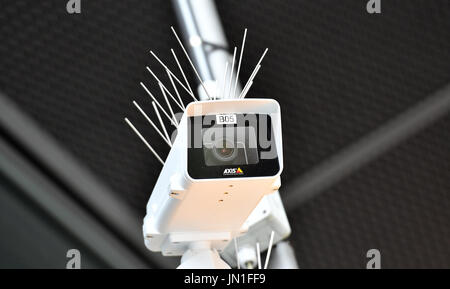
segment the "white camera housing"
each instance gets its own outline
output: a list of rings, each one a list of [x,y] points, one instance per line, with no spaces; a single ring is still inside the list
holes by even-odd
[[[238,267],[237,260],[239,260],[241,268],[256,267],[257,263],[257,254],[255,244],[259,242],[261,252],[265,251],[269,246],[270,234],[274,232],[273,244],[276,244],[286,238],[291,234],[291,228],[278,191],[264,197],[250,215],[245,222],[245,226],[249,228],[247,232],[237,238],[238,250],[238,258],[236,258],[236,248],[232,242],[225,248],[221,254],[222,258],[232,267]]]
[[[187,106],[178,126],[177,135],[147,205],[147,214],[144,219],[143,230],[146,247],[152,251],[161,251],[164,256],[177,256],[182,255],[189,249],[193,243],[209,242],[211,248],[220,252],[226,247],[229,241],[247,231],[245,222],[249,216],[264,196],[278,191],[281,184],[280,177],[283,167],[282,138],[280,108],[277,101],[270,99],[227,99],[223,100],[193,102]],[[271,148],[277,157],[266,161],[262,159],[260,154],[258,163],[240,165],[228,164],[216,167],[204,165],[201,160],[200,149],[190,150],[189,145],[193,126],[188,123],[193,123],[199,117],[205,120],[208,116],[227,115],[244,116],[251,114],[269,116],[270,121],[271,141],[275,146]],[[219,175],[219,170],[227,166],[231,167],[224,170],[224,175]],[[223,127],[237,127],[229,123]],[[247,161],[247,152],[244,157]],[[198,169],[195,164],[200,164]]]

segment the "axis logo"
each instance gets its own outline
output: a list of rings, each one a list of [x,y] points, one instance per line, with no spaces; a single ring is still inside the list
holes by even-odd
[[[244,173],[242,169],[238,167],[239,168],[228,168],[224,170],[223,175],[243,175]]]

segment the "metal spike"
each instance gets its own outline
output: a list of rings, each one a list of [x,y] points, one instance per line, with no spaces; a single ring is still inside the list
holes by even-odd
[[[143,110],[137,103],[136,101],[133,101],[133,103],[135,106],[147,120],[156,131],[171,148],[172,146],[172,145],[161,132],[153,122]]]
[[[240,54],[237,71],[236,76],[235,83],[233,91],[233,97],[236,98],[236,93],[237,85],[239,80],[239,76],[242,60],[245,44],[247,32],[247,28],[245,28],[244,33],[241,49]]]
[[[145,139],[141,134],[127,118],[125,118],[126,123],[130,126],[135,133],[148,148],[162,165],[164,165],[164,161],[161,158],[156,152],[153,148]]]
[[[172,31],[174,34],[183,51],[192,67],[205,92],[209,99],[211,99],[211,98],[204,83],[199,74],[188,54],[185,48],[172,25],[171,27]]]

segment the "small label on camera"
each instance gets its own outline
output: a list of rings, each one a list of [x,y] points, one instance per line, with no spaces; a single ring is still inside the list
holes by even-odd
[[[237,123],[237,119],[235,114],[222,114],[220,115],[216,115],[216,124],[221,125],[231,124],[235,124]]]
[[[237,167],[239,168],[228,168],[224,170],[223,174],[226,175],[243,175],[244,173],[241,168]]]

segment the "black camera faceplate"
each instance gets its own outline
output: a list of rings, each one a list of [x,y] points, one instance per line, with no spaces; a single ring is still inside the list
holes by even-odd
[[[247,177],[263,177],[274,176],[279,172],[280,168],[275,141],[275,136],[273,130],[271,117],[267,114],[231,114],[195,116],[187,118],[188,127],[187,162],[187,171],[190,177],[195,179],[234,178]],[[203,141],[204,131],[211,128],[222,128],[225,130],[246,128],[246,132],[250,129],[256,133],[256,147],[258,158],[258,162],[250,164],[241,164],[207,165],[205,159],[205,147]],[[225,115],[228,116],[233,116],[236,118],[222,124],[218,124],[220,118]]]

